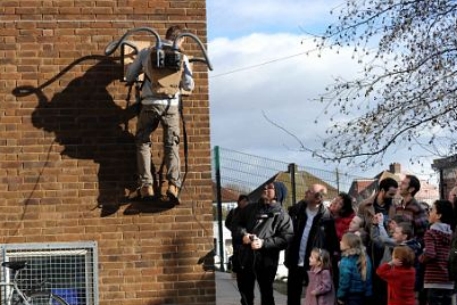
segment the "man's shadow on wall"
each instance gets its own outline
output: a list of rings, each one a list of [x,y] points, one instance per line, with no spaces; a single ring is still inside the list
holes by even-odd
[[[13,94],[18,97],[34,94],[38,97],[38,104],[32,115],[32,122],[35,127],[55,134],[55,141],[64,147],[60,154],[78,160],[91,160],[99,165],[98,175],[98,192],[97,205],[101,210],[101,216],[107,216],[117,212],[121,205],[131,204],[126,210],[125,214],[134,214],[144,212],[152,213],[159,212],[174,206],[173,202],[164,202],[158,198],[152,198],[147,203],[140,200],[132,201],[125,193],[135,191],[136,158],[134,136],[129,130],[128,126],[131,119],[137,115],[138,107],[133,100],[124,107],[117,105],[107,88],[111,83],[122,78],[122,67],[115,59],[102,56],[88,56],[79,59],[68,66],[53,78],[36,88],[28,86],[18,87],[13,90]],[[56,81],[75,66],[86,61],[95,61],[94,65],[87,70],[83,75],[72,80],[62,91],[57,93],[49,100],[42,89]],[[74,169],[80,179],[77,184],[83,188],[78,190],[78,196],[92,196],[93,186],[97,181],[91,180],[94,173],[83,171],[90,170],[91,166],[80,166],[76,165]],[[68,171],[73,171],[69,166]]]

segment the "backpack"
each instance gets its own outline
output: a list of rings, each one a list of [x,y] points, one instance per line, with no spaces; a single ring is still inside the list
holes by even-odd
[[[453,237],[452,236],[450,251],[448,260],[449,278],[449,279],[453,281],[457,281],[457,236],[455,233]]]
[[[150,80],[151,86],[151,90],[155,96],[165,98],[173,98],[180,90],[180,86],[183,68],[183,61],[184,55],[178,50],[173,49],[168,46],[164,46],[160,49],[152,48],[151,47],[147,65],[146,77]]]

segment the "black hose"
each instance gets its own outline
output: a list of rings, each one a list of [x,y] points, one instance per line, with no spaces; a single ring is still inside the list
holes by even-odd
[[[128,31],[117,41],[113,41],[107,45],[104,52],[106,56],[108,56],[115,52],[120,45],[125,44],[132,48],[137,52],[139,51],[136,46],[134,46],[132,42],[125,41],[127,37],[133,34],[138,32],[145,31],[151,33],[156,39],[156,44],[155,49],[162,49],[162,42],[157,32],[153,29],[149,27],[139,27]],[[191,33],[186,32],[178,35],[174,40],[172,45],[173,49],[177,50],[179,49],[177,46],[179,39],[185,37],[189,37],[193,39],[198,45],[205,59],[199,59],[194,61],[204,62],[208,67],[208,69],[212,71],[213,69],[208,57],[206,50],[203,45],[203,44],[197,36]]]
[[[159,49],[161,48],[161,42],[160,37],[156,31],[149,27],[137,27],[139,28],[135,28],[128,31],[122,36],[120,40],[111,42],[108,45],[105,49],[105,55],[108,56],[115,52],[118,47],[123,43],[127,37],[137,32],[145,31],[151,33],[156,39],[156,48]]]
[[[195,35],[191,33],[180,33],[175,39],[173,45],[173,49],[178,49],[177,46],[179,39],[186,36],[192,38],[199,46],[201,50],[205,60],[204,61],[207,65],[209,70],[213,70],[212,66],[210,62],[205,49],[202,43],[199,38]]]

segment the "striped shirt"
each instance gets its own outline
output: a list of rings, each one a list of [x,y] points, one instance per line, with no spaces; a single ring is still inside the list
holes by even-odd
[[[425,265],[424,289],[425,288],[453,289],[454,285],[452,281],[449,280],[448,265],[448,260],[450,249],[452,234],[452,232],[449,225],[442,223],[434,223],[429,230],[425,232],[424,239],[425,247],[423,255],[419,258]]]
[[[403,204],[396,207],[396,215],[403,215],[413,226],[414,231],[414,235],[421,243],[428,225],[428,217],[426,212],[423,208],[417,201],[414,197],[413,199],[408,202]]]

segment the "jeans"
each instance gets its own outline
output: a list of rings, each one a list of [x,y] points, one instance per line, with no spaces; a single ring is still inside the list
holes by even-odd
[[[181,179],[179,150],[180,134],[180,124],[179,126],[180,116],[178,106],[152,105],[143,105],[138,119],[136,136],[137,154],[137,165],[140,185],[153,185],[153,179],[151,171],[151,133],[155,131],[160,123],[163,129],[164,153],[164,164],[167,169],[166,178],[168,182],[180,188],[181,186]]]

